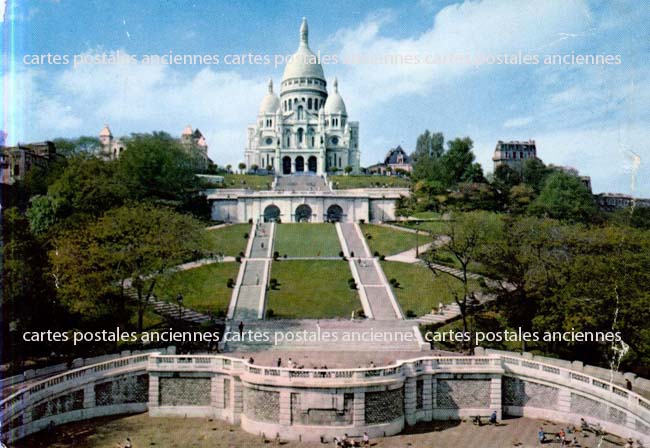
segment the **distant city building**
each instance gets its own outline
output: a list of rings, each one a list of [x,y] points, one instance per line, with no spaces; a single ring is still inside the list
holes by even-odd
[[[309,173],[322,174],[328,171],[342,171],[350,165],[355,173],[360,170],[360,154],[358,144],[358,122],[349,121],[345,104],[339,92],[337,78],[333,79],[332,88],[328,89],[323,69],[317,57],[309,47],[307,21],[303,18],[298,49],[285,66],[279,97],[274,93],[272,79],[268,84],[268,92],[261,102],[256,123],[248,127],[248,142],[245,154],[245,161],[248,169],[255,165],[262,169],[271,168],[276,174],[285,175],[297,173]]]
[[[410,156],[404,151],[402,147],[398,145],[397,147],[389,150],[385,158],[383,163],[379,163],[372,165],[367,168],[367,172],[370,174],[379,174],[384,175],[388,172],[395,173],[399,170],[406,172],[412,172],[412,161]]]
[[[510,141],[506,142],[499,140],[497,143],[492,159],[494,163],[494,170],[501,165],[506,165],[516,171],[520,172],[525,161],[531,159],[536,159],[537,157],[536,145],[534,140],[524,141]]]
[[[58,157],[55,145],[52,141],[46,141],[27,144],[19,144],[14,147],[2,147],[0,165],[2,168],[2,184],[13,185],[16,181],[23,180],[26,174],[35,166],[46,167]]]
[[[179,141],[188,153],[194,156],[197,162],[195,168],[201,171],[205,171],[212,162],[208,155],[208,146],[205,138],[199,129],[193,130],[191,126],[187,125],[182,132],[181,137]],[[100,147],[100,156],[108,160],[113,160],[118,159],[126,147],[126,143],[122,140],[114,137],[107,123],[99,133]]]
[[[628,208],[633,205],[639,207],[650,207],[650,199],[640,198],[635,198],[630,195],[626,195],[621,193],[602,193],[595,195],[598,206],[602,211],[615,211],[615,210]]]

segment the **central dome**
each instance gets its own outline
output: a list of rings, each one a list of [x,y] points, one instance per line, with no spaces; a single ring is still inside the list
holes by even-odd
[[[303,18],[302,24],[300,30],[300,44],[298,49],[286,64],[282,81],[294,78],[317,78],[325,81],[323,69],[316,56],[308,46],[308,27],[306,18]]]

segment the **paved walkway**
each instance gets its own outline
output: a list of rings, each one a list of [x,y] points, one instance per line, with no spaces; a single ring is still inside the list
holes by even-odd
[[[342,223],[336,225],[340,229],[338,233],[345,255],[350,257],[349,262],[353,275],[358,284],[361,299],[366,315],[374,320],[389,320],[402,319],[403,315],[392,290],[378,261],[372,256],[359,227],[356,223]]]
[[[229,317],[236,321],[244,321],[262,319],[264,315],[266,295],[266,287],[270,271],[273,242],[273,234],[275,227],[273,223],[261,223],[253,226],[247,250],[247,257],[243,260],[231,300],[229,312]]]
[[[299,175],[297,176],[279,176],[276,181],[275,188],[276,191],[329,191],[329,187],[325,179],[318,175]]]
[[[385,260],[389,261],[393,261],[413,264],[422,261],[416,257],[416,249],[414,248],[391,256],[386,256]],[[419,246],[418,250],[418,254],[422,254],[431,247],[432,243],[428,243],[423,245]]]
[[[367,319],[357,319],[353,320],[339,319],[314,320],[310,319],[297,320],[272,319],[244,322],[243,341],[239,337],[238,325],[233,322],[229,339],[226,345],[226,350],[240,352],[281,351],[338,352],[393,352],[429,350],[429,344],[424,342],[414,321],[378,321]],[[327,355],[330,357],[338,355]]]

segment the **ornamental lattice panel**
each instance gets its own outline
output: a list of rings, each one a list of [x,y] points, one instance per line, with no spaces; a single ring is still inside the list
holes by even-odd
[[[71,393],[60,396],[49,400],[36,406],[32,410],[32,421],[40,420],[40,419],[76,410],[83,409],[84,394],[84,390],[78,390]]]
[[[148,402],[148,395],[149,379],[148,375],[140,375],[136,377],[124,377],[111,381],[98,384],[94,386],[96,406],[102,406],[118,404],[137,403],[144,403]]]
[[[279,422],[280,402],[280,396],[279,392],[268,391],[248,388],[244,388],[244,412],[246,416],[256,421]]]
[[[518,406],[522,407],[526,406],[547,409],[556,409],[559,396],[559,389],[541,384],[504,376],[502,380],[502,390],[503,404],[506,406]]]
[[[403,388],[394,390],[377,392],[365,392],[365,420],[367,424],[375,424],[391,422],[403,416],[404,412],[404,395]]]
[[[470,380],[465,379],[461,380],[437,380],[436,408],[444,409],[481,408],[490,408],[490,380]]]
[[[209,406],[211,402],[210,394],[211,390],[211,378],[159,378],[159,393],[161,406]]]

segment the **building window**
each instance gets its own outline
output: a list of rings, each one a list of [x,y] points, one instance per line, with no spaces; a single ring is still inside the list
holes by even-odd
[[[312,100],[310,97],[308,100],[308,105],[307,107],[310,111],[312,108]]]

